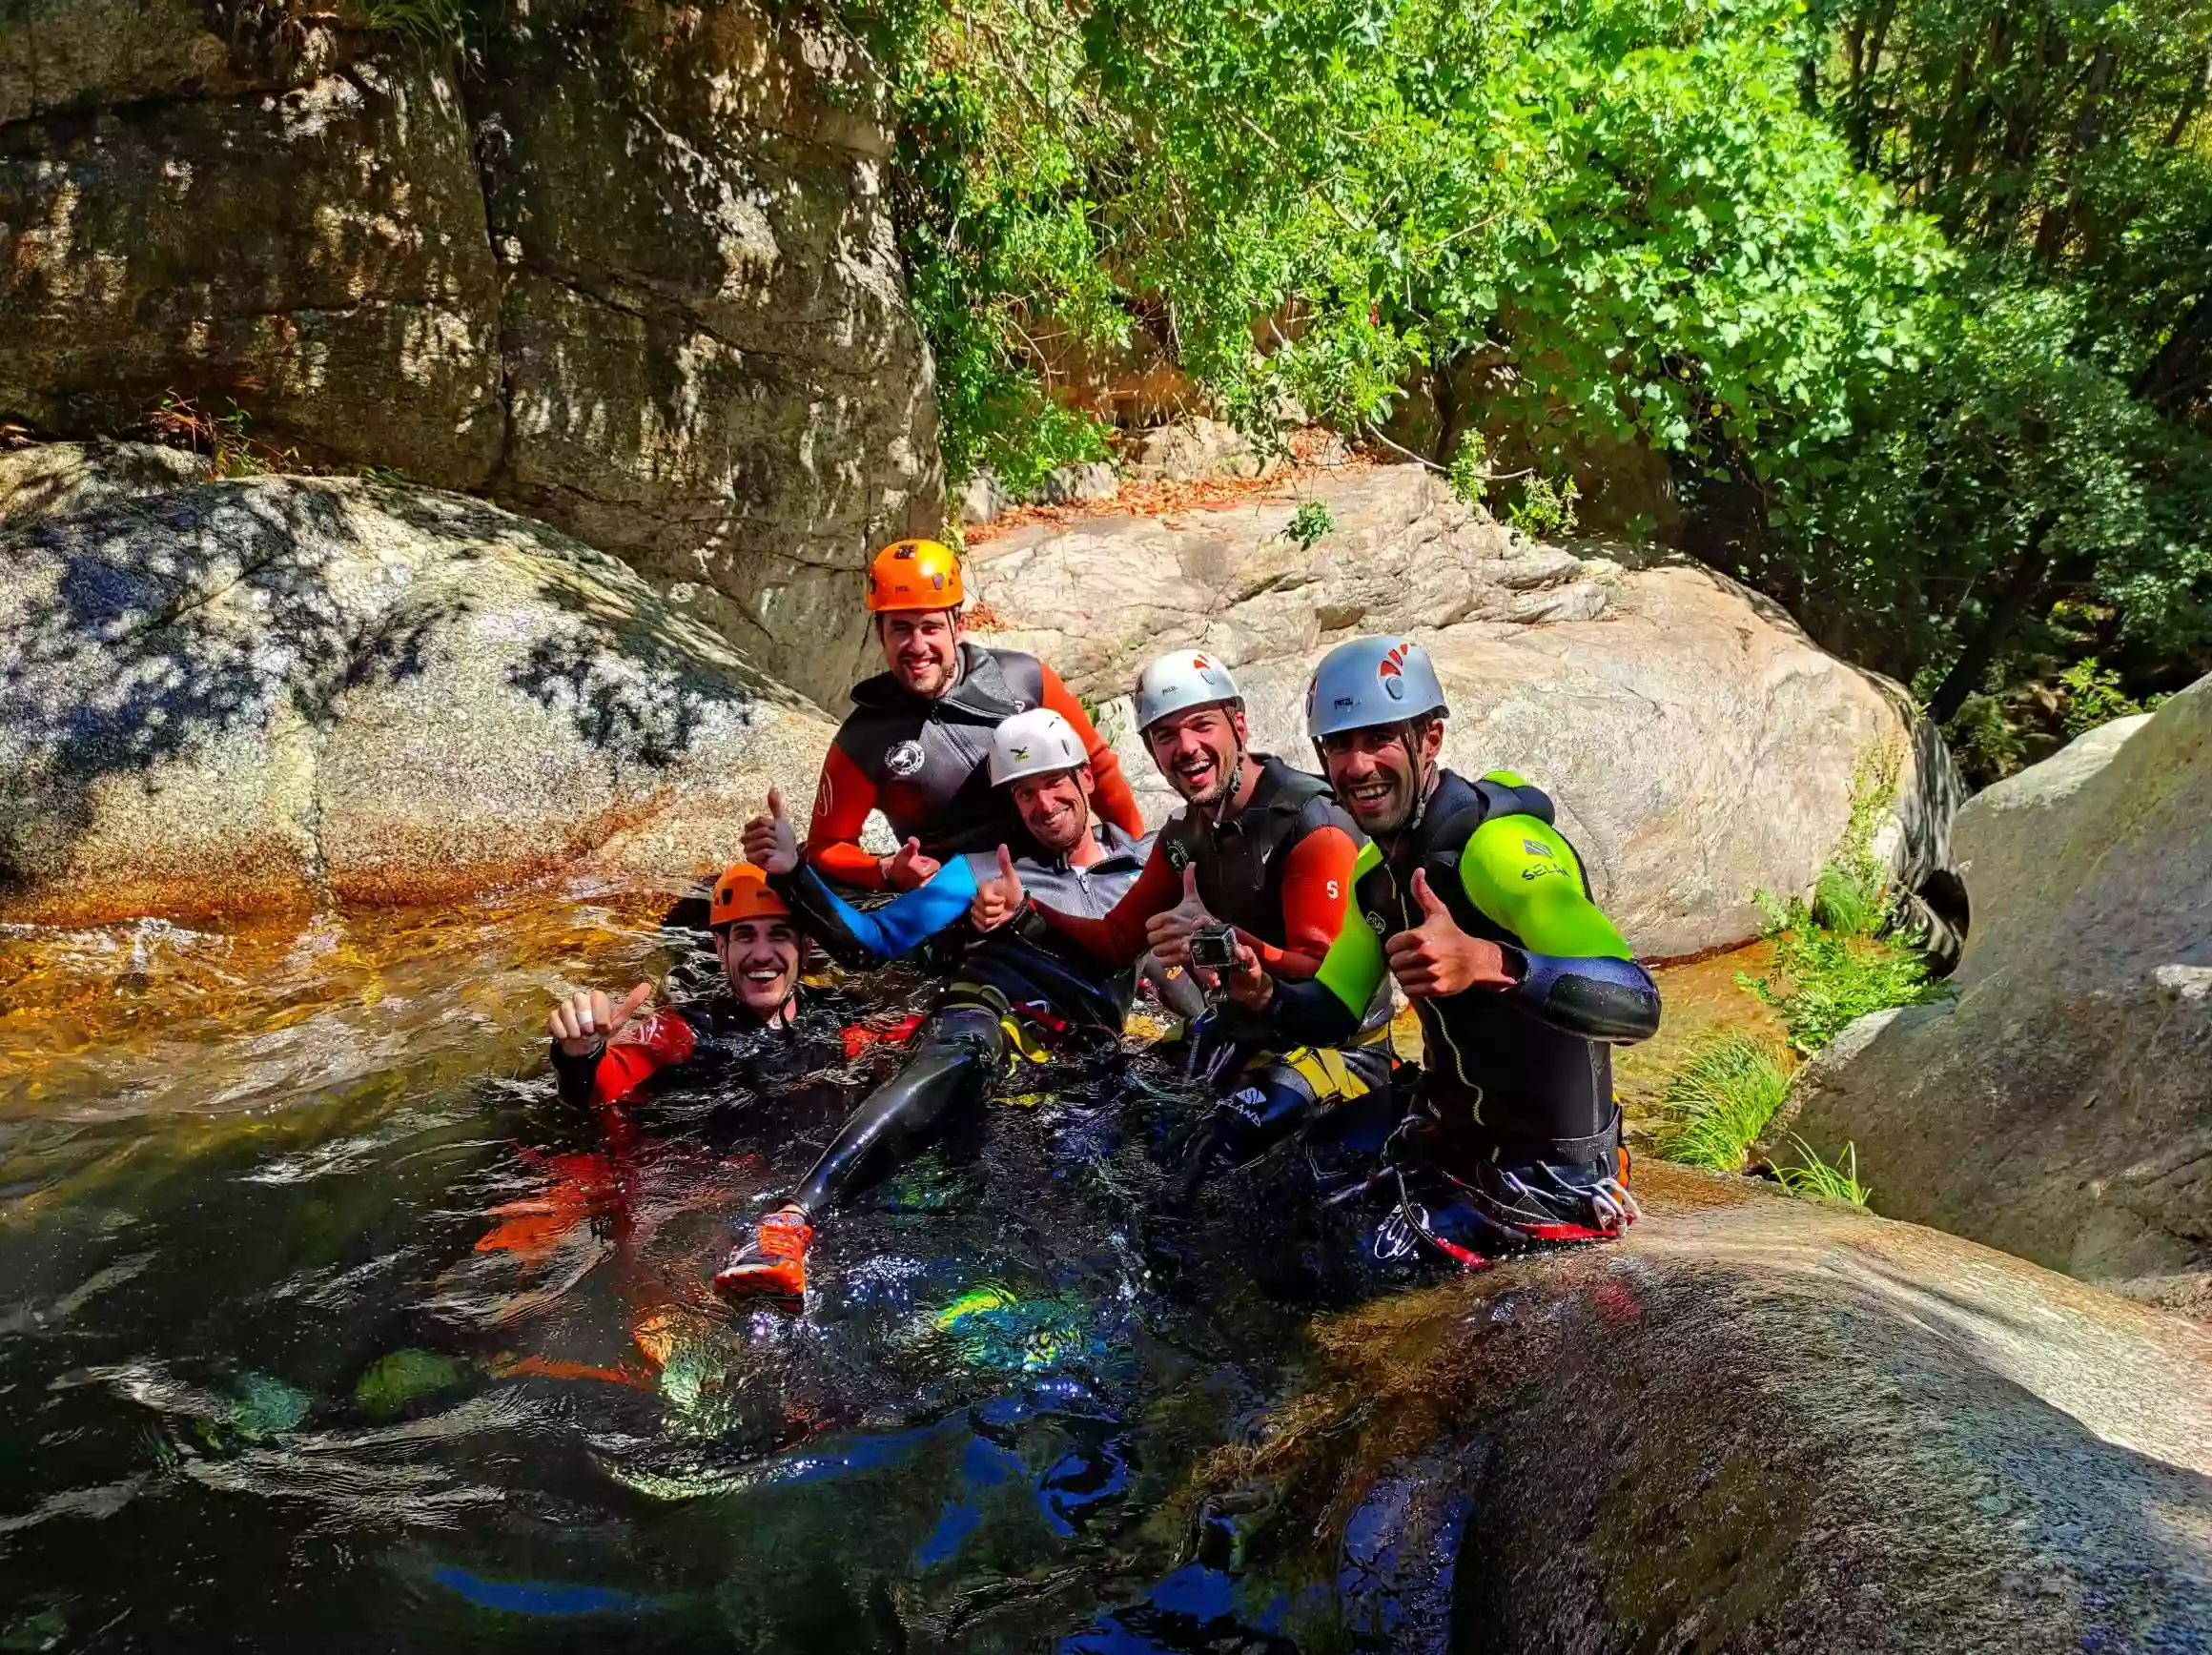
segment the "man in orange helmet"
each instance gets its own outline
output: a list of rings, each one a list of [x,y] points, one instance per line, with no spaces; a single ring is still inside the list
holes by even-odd
[[[619,1001],[599,991],[578,991],[555,1008],[548,1020],[553,1065],[563,1098],[606,1109],[632,1095],[647,1079],[696,1066],[698,1062],[774,1058],[773,1068],[792,1071],[842,1061],[842,1027],[854,1009],[840,998],[817,1008],[833,1015],[802,1017],[802,998],[818,999],[799,983],[807,943],[789,909],[757,867],[743,861],[725,870],[713,884],[708,924],[727,991],[697,1006],[646,1008],[653,985],[642,982]]]
[[[1023,842],[1021,826],[991,786],[985,768],[992,732],[1008,716],[1041,706],[1056,711],[1075,729],[1090,758],[1097,817],[1134,836],[1143,833],[1141,816],[1116,757],[1072,693],[1051,668],[1026,653],[980,647],[964,640],[962,570],[952,549],[934,541],[898,541],[877,552],[869,569],[867,603],[889,670],[855,686],[851,710],[833,740],[821,775],[806,851],[809,862],[827,876],[862,889],[906,890],[924,885],[947,858]],[[902,844],[893,854],[879,858],[861,848],[858,837],[870,808],[881,808]]]

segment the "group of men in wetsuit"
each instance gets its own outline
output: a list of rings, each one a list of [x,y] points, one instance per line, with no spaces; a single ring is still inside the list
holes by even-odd
[[[1112,750],[1054,670],[1031,656],[968,641],[958,558],[932,541],[886,546],[869,568],[868,603],[888,670],[860,684],[825,764],[803,846],[775,793],[742,833],[745,856],[713,883],[708,922],[727,991],[700,1007],[646,1009],[649,984],[620,999],[579,991],[552,1012],[553,1063],[563,1095],[613,1112],[647,1078],[768,1048],[832,1050],[852,1008],[803,984],[809,941],[851,971],[917,958],[941,980],[929,1013],[908,1029],[904,1064],[858,1105],[800,1186],[747,1228],[713,1278],[726,1297],[803,1298],[813,1232],[826,1214],[902,1166],[979,1108],[1014,1064],[1119,1040],[1141,973],[1186,1021],[1191,1070],[1205,1081],[1185,1154],[1186,1194],[1213,1168],[1246,1164],[1294,1134],[1333,1145],[1341,1196],[1384,1192],[1374,1249],[1386,1259],[1426,1251],[1467,1267],[1529,1242],[1608,1239],[1634,1218],[1608,1050],[1654,1032],[1660,1002],[1653,983],[1602,910],[1545,794],[1505,770],[1470,782],[1441,765],[1446,701],[1424,649],[1406,638],[1360,638],[1329,653],[1308,685],[1305,722],[1323,777],[1252,749],[1243,703],[1229,668],[1202,650],[1169,651],[1144,668],[1131,699],[1144,745],[1183,807],[1150,835]],[[1389,1038],[1393,982],[1416,1009],[1423,1042],[1419,1078],[1399,1076]],[[858,843],[870,811],[881,810],[900,843],[881,857]]]

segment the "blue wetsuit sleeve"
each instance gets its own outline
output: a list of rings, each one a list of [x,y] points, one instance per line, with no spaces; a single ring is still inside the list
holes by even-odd
[[[789,874],[770,875],[770,883],[791,907],[803,930],[841,965],[856,969],[896,958],[965,917],[977,889],[969,859],[956,856],[945,863],[928,882],[877,909],[862,911],[846,903],[811,868],[803,863]]]
[[[1630,1043],[1649,1038],[1658,1028],[1662,1002],[1655,983],[1644,967],[1632,960],[1603,956],[1565,957],[1522,950],[1527,968],[1512,996],[1542,1021],[1569,1033],[1607,1043]]]

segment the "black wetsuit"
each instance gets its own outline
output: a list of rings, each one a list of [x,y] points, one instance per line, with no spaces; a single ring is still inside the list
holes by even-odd
[[[810,1215],[821,1213],[878,1181],[936,1139],[951,1123],[983,1103],[1016,1048],[1040,1059],[1053,1050],[1089,1052],[1118,1037],[1134,995],[1134,970],[1116,971],[1041,926],[1006,926],[979,934],[965,917],[978,877],[996,871],[979,859],[958,858],[922,887],[865,913],[848,905],[810,867],[769,877],[809,934],[841,964],[857,969],[899,956],[926,936],[942,936],[952,944],[952,978],[899,1073],[865,1098],[790,1200]],[[1150,844],[1102,825],[1095,829],[1107,858],[1086,869],[1075,870],[1062,858],[1025,857],[1015,865],[1024,877],[1051,887],[1056,900],[1104,910],[1137,880]]]
[[[1473,784],[1446,769],[1430,797],[1421,822],[1387,853],[1371,844],[1359,858],[1354,908],[1314,979],[1278,983],[1268,1017],[1280,1028],[1315,1041],[1337,1038],[1355,1026],[1385,971],[1382,940],[1420,926],[1425,917],[1410,885],[1418,868],[1461,930],[1500,945],[1515,987],[1415,1000],[1423,1034],[1423,1103],[1433,1128],[1425,1136],[1437,1164],[1485,1186],[1500,1214],[1546,1208],[1537,1186],[1578,1189],[1619,1178],[1620,1116],[1612,1093],[1609,1046],[1647,1038],[1657,1027],[1661,1005],[1654,984],[1592,899],[1580,857],[1553,825],[1548,798],[1505,771]]]

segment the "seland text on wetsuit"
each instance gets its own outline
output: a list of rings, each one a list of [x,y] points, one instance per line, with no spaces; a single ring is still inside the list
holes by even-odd
[[[1127,964],[1145,951],[1147,921],[1182,901],[1184,868],[1195,868],[1197,892],[1212,917],[1233,927],[1279,978],[1311,975],[1342,928],[1363,836],[1322,780],[1270,755],[1253,754],[1260,772],[1246,806],[1219,823],[1210,810],[1188,805],[1159,830],[1140,879],[1111,912],[1096,917],[1058,910],[1049,893],[1037,892],[1020,923],[1032,924],[1031,909],[1041,909],[1044,922],[1114,964]],[[1387,1085],[1391,1070],[1389,985],[1382,982],[1352,1027],[1321,1041],[1281,1042],[1269,1021],[1228,1000],[1208,1016],[1200,1060],[1216,1078],[1225,1117],[1218,1123],[1227,1159],[1258,1152],[1307,1121],[1317,1107],[1378,1096]]]
[[[1085,1047],[1117,1038],[1134,996],[1134,966],[1113,967],[1042,927],[1008,925],[977,933],[967,920],[979,882],[998,873],[993,852],[952,858],[923,885],[866,912],[850,906],[808,865],[769,878],[807,931],[839,963],[855,970],[895,959],[935,935],[957,936],[957,956],[947,986],[899,1073],[865,1099],[789,1200],[810,1215],[820,1214],[873,1184],[933,1142],[949,1125],[982,1102],[1013,1055],[1045,1062],[1055,1046]],[[1014,863],[1025,888],[1044,891],[1075,912],[1098,915],[1108,912],[1137,881],[1153,841],[1134,839],[1119,827],[1099,822],[1091,829],[1106,855],[1087,868],[1034,850]]]
[[[1133,835],[1143,832],[1142,818],[1115,754],[1057,674],[1034,657],[1013,650],[990,649],[963,641],[959,680],[946,695],[933,699],[917,695],[887,671],[865,680],[851,691],[853,706],[837,732],[823,766],[805,856],[817,870],[847,885],[876,890],[884,887],[878,861],[857,842],[870,809],[881,809],[898,839],[918,838],[924,853],[938,859],[1029,843],[1026,831],[1008,800],[989,783],[987,761],[992,731],[1013,714],[1041,706],[1061,713],[1084,744],[1096,781],[1096,816]]]
[[[1620,1116],[1612,1093],[1610,1045],[1644,1039],[1656,1031],[1661,1008],[1656,986],[1591,896],[1582,860],[1553,822],[1549,799],[1506,771],[1471,783],[1444,769],[1417,826],[1389,853],[1370,843],[1358,857],[1354,905],[1314,976],[1303,982],[1279,979],[1267,1015],[1286,1032],[1313,1041],[1343,1037],[1387,975],[1383,941],[1425,919],[1410,883],[1419,868],[1463,932],[1497,943],[1517,984],[1509,992],[1472,988],[1449,997],[1414,1000],[1423,1037],[1423,1104],[1436,1122],[1435,1152],[1445,1168],[1486,1164],[1532,1174],[1546,1168],[1591,1168],[1594,1175],[1612,1176],[1620,1139]]]

